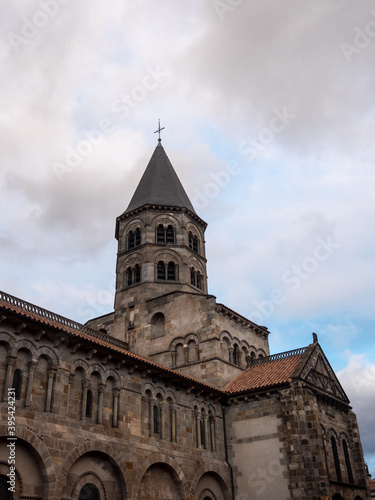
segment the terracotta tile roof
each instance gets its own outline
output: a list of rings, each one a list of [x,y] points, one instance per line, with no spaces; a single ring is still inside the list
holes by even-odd
[[[373,491],[375,491],[375,479],[371,479],[369,485],[371,493]]]
[[[285,384],[291,381],[291,377],[298,365],[306,349],[306,348],[295,350],[263,358],[259,358],[245,371],[240,374],[222,389],[232,395],[238,393],[250,392],[254,390],[273,387]]]
[[[173,377],[183,379],[192,385],[207,389],[215,395],[220,394],[224,395],[222,390],[193,378],[178,371],[171,369],[142,357],[112,343],[115,339],[111,338],[111,342],[109,342],[85,332],[90,330],[90,329],[73,321],[67,319],[22,300],[0,291],[0,310],[7,310],[15,313],[22,317],[30,319],[47,326],[61,331],[79,339],[85,340],[91,343],[96,344],[121,354],[123,358],[131,359],[150,368],[153,368],[159,372],[163,372],[169,374]],[[69,328],[68,324],[76,325]],[[59,319],[55,321],[49,317]],[[83,331],[78,330],[80,325]],[[93,330],[95,334],[100,333]],[[62,323],[66,320],[67,324]],[[44,314],[37,314],[41,312]]]

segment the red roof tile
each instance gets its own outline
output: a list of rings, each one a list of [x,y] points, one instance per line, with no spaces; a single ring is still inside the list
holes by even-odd
[[[291,381],[291,376],[298,365],[304,352],[304,348],[303,350],[293,351],[280,355],[264,358],[260,361],[256,362],[245,371],[240,374],[232,381],[222,389],[230,394],[237,393],[249,392],[253,390],[277,386],[287,383]]]

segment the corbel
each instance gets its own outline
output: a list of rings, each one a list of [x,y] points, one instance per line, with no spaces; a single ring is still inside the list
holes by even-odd
[[[86,353],[86,359],[91,360],[92,356],[98,351],[96,349],[92,349]]]
[[[21,333],[22,330],[26,328],[27,324],[25,323],[20,323],[16,329],[15,332],[17,334]]]
[[[34,337],[35,340],[38,341],[42,338],[42,336],[46,334],[46,330],[42,330],[44,329],[40,330],[39,331]]]
[[[146,378],[151,372],[151,370],[148,369],[144,370],[141,374],[141,378]]]
[[[71,354],[75,354],[77,350],[81,347],[81,343],[78,343],[72,348],[71,353]]]

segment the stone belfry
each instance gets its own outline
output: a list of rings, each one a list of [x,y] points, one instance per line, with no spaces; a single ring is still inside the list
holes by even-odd
[[[159,139],[158,143],[145,171],[126,210],[116,220],[116,238],[118,242],[118,252],[116,276],[115,312],[127,307],[130,302],[140,303],[175,291],[207,294],[207,280],[205,250],[205,230],[207,225],[196,213]]]
[[[101,317],[90,320],[87,325],[127,343],[129,350],[163,365],[180,371],[215,385],[222,386],[245,368],[251,358],[269,355],[268,331],[221,304],[216,303],[216,298],[208,293],[205,248],[205,230],[207,225],[196,213],[162,145],[160,138],[142,177],[127,208],[116,220],[116,238],[118,242],[118,252],[116,268],[116,285],[114,311]]]

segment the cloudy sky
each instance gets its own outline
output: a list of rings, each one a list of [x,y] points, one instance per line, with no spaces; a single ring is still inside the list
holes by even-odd
[[[0,194],[1,290],[82,322],[112,309],[116,252],[115,218],[124,211],[156,145],[157,119],[161,118],[163,144],[199,215],[209,224],[206,235],[210,292],[221,302],[268,328],[272,353],[309,345],[315,331],[358,415],[367,462],[375,475],[375,436],[373,430],[375,407],[374,283],[375,279],[374,185],[375,133],[374,106],[375,5],[370,1],[230,0],[141,1],[53,0],[1,2],[0,31],[0,141],[1,161]]]

